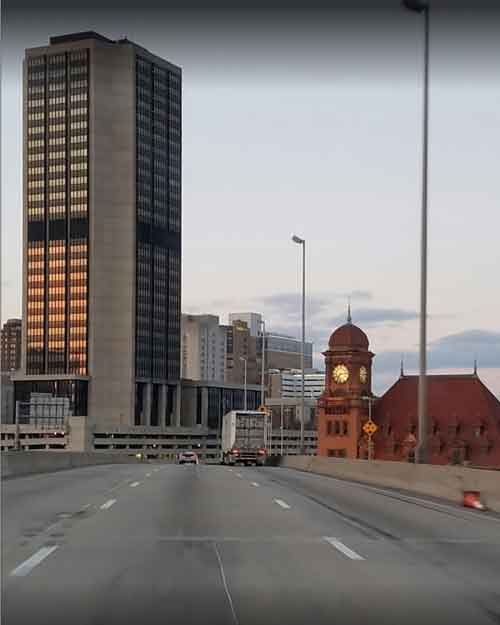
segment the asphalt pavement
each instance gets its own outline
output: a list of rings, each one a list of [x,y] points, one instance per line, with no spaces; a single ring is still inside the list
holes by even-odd
[[[17,625],[28,623],[59,625],[178,624],[253,625],[394,624],[487,625],[500,624],[500,516],[464,509],[447,503],[280,468],[232,468],[214,465],[184,466],[154,463],[90,467],[8,480],[2,484],[2,624]]]

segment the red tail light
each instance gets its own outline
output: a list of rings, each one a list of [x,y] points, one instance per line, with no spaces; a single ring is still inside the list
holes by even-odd
[[[257,453],[260,455],[265,455],[267,452],[268,451],[264,448],[260,448]]]
[[[240,452],[240,450],[238,449],[234,449],[230,452],[234,455],[238,455]]]

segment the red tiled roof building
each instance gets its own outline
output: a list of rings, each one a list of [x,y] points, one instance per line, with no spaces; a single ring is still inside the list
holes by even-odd
[[[365,333],[351,322],[349,314],[348,321],[330,336],[328,350],[324,352],[326,368],[325,390],[318,403],[318,455],[351,458],[368,458],[367,439],[361,428],[368,419],[368,397],[372,397],[373,405],[372,419],[379,428],[373,438],[374,459],[412,462],[417,441],[418,423],[418,376],[406,375],[402,371],[399,379],[378,399],[371,393],[371,362],[374,355],[369,349],[369,343]],[[500,402],[486,387],[475,373],[460,375],[429,375],[427,393],[428,434],[428,462],[435,464],[469,463],[474,466],[500,467]]]

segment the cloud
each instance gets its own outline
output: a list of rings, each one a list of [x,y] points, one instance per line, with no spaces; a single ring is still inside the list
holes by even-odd
[[[353,310],[353,322],[368,326],[386,324],[396,325],[403,322],[411,320],[418,319],[418,313],[415,311],[411,311],[395,308],[374,308],[366,307]],[[332,327],[345,322],[345,315],[339,315],[329,321]]]
[[[301,294],[297,292],[295,293],[281,293],[263,297],[260,301],[263,309],[272,312],[278,313],[282,316],[296,318],[300,318],[301,314]],[[307,297],[306,305],[309,316],[314,317],[329,309],[332,305],[331,298],[321,295],[316,295],[312,294]]]
[[[500,368],[500,332],[472,329],[442,337],[430,343],[428,347],[427,357],[429,369],[459,369],[472,370],[474,358],[477,358],[479,367],[490,368]],[[377,355],[374,361],[376,371],[381,373],[398,370],[400,363],[401,356],[404,356],[405,369],[414,370],[418,369],[418,351],[412,351],[403,354],[397,351],[386,351]]]
[[[496,332],[473,329],[443,337],[431,343],[429,347],[429,358],[430,366],[438,368],[451,367],[470,367],[474,358],[478,358],[478,364],[483,367],[500,367],[500,332]]]
[[[364,290],[355,290],[350,293],[351,294],[347,293],[343,296],[346,297],[346,298],[350,296],[351,300],[371,300],[373,297],[372,293],[368,291]]]

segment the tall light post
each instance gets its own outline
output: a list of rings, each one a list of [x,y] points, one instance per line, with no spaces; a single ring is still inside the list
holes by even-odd
[[[260,322],[261,326],[261,409],[265,410],[265,320],[262,318]],[[270,419],[270,427],[265,429],[266,435],[266,439],[267,447],[270,454],[272,447],[272,413]],[[267,440],[267,432],[269,428],[269,440]]]
[[[422,198],[421,221],[421,266],[420,289],[420,331],[419,364],[418,409],[418,441],[416,459],[417,463],[425,463],[427,459],[427,379],[426,375],[427,361],[426,355],[427,311],[427,237],[428,187],[428,102],[429,80],[429,4],[416,0],[404,0],[402,4],[406,9],[424,15],[424,51],[423,84],[423,125],[422,148]]]
[[[261,406],[265,406],[265,320],[261,319],[261,336],[262,344],[261,351]]]
[[[302,246],[302,332],[301,355],[301,376],[302,380],[301,403],[300,437],[300,450],[303,455],[304,451],[304,429],[305,407],[305,391],[304,368],[305,346],[305,246],[305,240],[295,235],[292,236],[292,241]]]
[[[244,362],[244,411],[247,411],[247,358],[240,356],[240,360]]]

